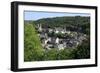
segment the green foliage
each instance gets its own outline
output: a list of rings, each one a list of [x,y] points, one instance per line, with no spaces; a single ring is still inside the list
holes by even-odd
[[[47,28],[48,27],[49,28],[60,27],[64,27],[68,30],[81,32],[87,34],[89,34],[90,26],[90,17],[84,17],[78,16],[72,17],[74,16],[70,17],[72,16],[68,17],[61,17],[47,18],[43,18],[33,22],[36,24],[40,24],[41,22],[42,26],[42,27]]]
[[[73,51],[75,51],[75,49],[69,48],[59,51],[59,57],[58,55],[59,60],[63,60],[70,59],[74,59],[74,56]]]
[[[58,55],[57,49],[52,49],[46,52],[45,53],[45,60],[57,60],[57,53]]]
[[[82,44],[77,47],[76,51],[74,51],[75,58],[78,59],[83,59],[90,58],[90,42],[88,37],[88,40],[84,40],[82,43]]]
[[[45,51],[44,58],[43,56],[44,60],[48,61],[46,60],[61,60],[74,59],[74,56],[73,51],[76,49],[67,48],[63,50],[58,50],[54,48],[50,49],[52,50]]]
[[[36,31],[35,33],[35,29],[32,24],[25,24],[24,31],[25,32],[24,35],[24,60],[26,61],[39,60],[40,60],[40,56],[41,57],[43,53],[43,49],[41,45],[41,43],[39,37],[38,38]]]

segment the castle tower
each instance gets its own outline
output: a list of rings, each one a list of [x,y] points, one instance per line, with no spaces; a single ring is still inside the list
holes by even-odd
[[[42,31],[42,25],[40,24],[38,25],[39,31]]]

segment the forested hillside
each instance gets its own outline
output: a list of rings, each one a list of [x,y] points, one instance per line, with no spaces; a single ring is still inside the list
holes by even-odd
[[[42,27],[46,28],[44,27],[48,28],[47,27],[51,28],[58,27],[66,27],[67,30],[76,31],[82,32],[85,33],[89,33],[90,23],[90,17],[85,17],[77,16],[73,17],[69,16],[71,17],[59,17],[49,18],[45,18],[34,21],[35,24],[40,24],[41,22],[42,26]]]

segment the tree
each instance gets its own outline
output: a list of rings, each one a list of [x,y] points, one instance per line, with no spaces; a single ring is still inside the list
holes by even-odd
[[[83,59],[90,58],[90,44],[89,37],[88,39],[83,41],[81,44],[81,45],[78,46],[76,51],[74,52],[76,60],[77,59]]]
[[[43,49],[41,45],[41,43],[39,37],[38,37],[34,27],[33,26],[35,25],[29,24],[25,24],[24,29],[24,33],[25,31],[24,36],[24,61],[29,61],[38,60],[42,59],[39,57],[42,57],[44,49],[43,51]]]
[[[64,60],[73,59],[74,57],[73,51],[76,49],[69,48],[65,48],[67,49],[61,50],[59,52],[58,59],[60,60]]]

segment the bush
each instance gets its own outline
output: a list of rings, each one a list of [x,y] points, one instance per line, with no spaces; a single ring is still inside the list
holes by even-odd
[[[90,43],[89,38],[88,40],[84,40],[81,45],[78,46],[76,51],[75,52],[75,58],[78,59],[85,59],[90,58]]]

